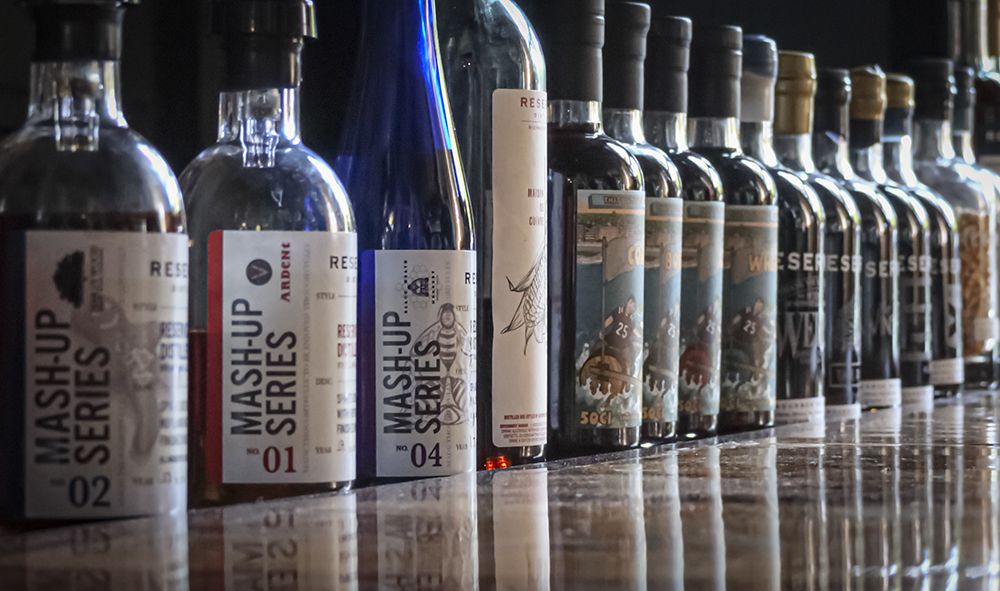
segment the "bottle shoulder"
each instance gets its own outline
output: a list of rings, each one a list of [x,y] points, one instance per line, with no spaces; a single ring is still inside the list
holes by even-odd
[[[645,188],[648,197],[680,197],[682,193],[682,181],[677,167],[664,152],[650,144],[624,144],[626,148],[639,162],[643,172]]]
[[[582,185],[588,185],[588,179],[602,179],[603,184],[608,184],[622,190],[643,190],[641,164],[621,143],[602,133],[595,134],[559,131],[550,131],[548,159],[551,172],[573,180]]]
[[[825,218],[825,209],[817,193],[802,177],[784,168],[778,167],[769,169],[776,186],[779,206],[792,207],[813,212],[821,218]]]
[[[874,184],[856,179],[843,181],[844,186],[857,205],[863,225],[877,224],[890,227],[894,230],[898,228],[898,221],[894,209],[886,197]]]
[[[726,203],[732,205],[774,205],[776,201],[776,189],[774,181],[765,167],[757,161],[731,149],[707,148],[694,148],[694,151],[706,157],[721,176]]]
[[[666,153],[677,167],[681,177],[684,199],[690,201],[723,201],[722,178],[709,161],[701,155],[688,151],[671,151]]]
[[[992,189],[986,186],[986,178],[972,166],[958,161],[927,160],[915,162],[915,172],[920,181],[935,191],[954,208],[957,216],[969,213],[978,215],[994,213],[996,207]]]
[[[930,230],[928,213],[922,203],[911,195],[903,188],[894,184],[880,184],[878,187],[894,209],[900,228],[908,225],[913,233],[922,230],[926,232]]]

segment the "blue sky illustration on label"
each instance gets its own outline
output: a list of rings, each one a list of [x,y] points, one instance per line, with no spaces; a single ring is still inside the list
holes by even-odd
[[[680,316],[683,201],[676,198],[647,198],[645,253],[645,290],[643,364],[643,420],[649,422],[673,422],[677,420],[677,370],[679,359],[679,328]]]

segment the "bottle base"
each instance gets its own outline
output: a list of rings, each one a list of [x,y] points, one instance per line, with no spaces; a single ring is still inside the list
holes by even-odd
[[[715,437],[717,435],[718,421],[718,415],[686,415],[682,414],[678,417],[677,426],[677,440],[691,440]]]
[[[645,422],[642,426],[642,442],[654,445],[672,442],[677,438],[677,423],[672,421],[670,422]]]
[[[964,384],[952,384],[954,385],[935,386],[934,395],[935,399],[943,399],[956,397],[960,397],[964,391]]]
[[[514,448],[493,448],[489,456],[480,460],[478,469],[487,471],[534,464],[546,461],[547,455],[547,445],[539,445]]]
[[[720,413],[718,421],[718,434],[732,434],[774,427],[774,417],[775,411],[769,411],[733,412],[724,412]]]
[[[353,488],[354,481],[325,483],[265,484],[203,484],[199,486],[193,486],[189,492],[188,503],[190,508],[215,507],[243,503],[250,503],[316,494],[339,493],[347,492]]]

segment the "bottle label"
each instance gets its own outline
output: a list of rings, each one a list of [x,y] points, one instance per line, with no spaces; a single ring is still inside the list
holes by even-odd
[[[576,243],[576,407],[573,417],[579,417],[579,425],[597,428],[618,428],[639,427],[642,419],[642,340],[644,289],[645,194],[641,191],[600,191],[582,190],[577,192]]]
[[[775,425],[784,425],[815,422],[823,422],[826,417],[825,397],[777,400],[775,412]]]
[[[373,270],[375,301],[375,401],[376,477],[414,477],[443,476],[475,470],[476,455],[476,253],[472,251],[391,250],[366,252],[363,264]]]
[[[493,92],[492,251],[491,295],[494,333],[492,347],[492,437],[497,448],[545,445],[547,438],[547,266],[546,262],[547,240],[547,120],[546,93],[526,90],[497,89]],[[482,273],[479,280],[488,280]]]
[[[645,276],[644,345],[642,417],[645,422],[675,422],[677,418],[677,370],[679,362],[679,335],[684,201],[676,198],[646,198]]]
[[[25,338],[25,517],[45,519],[95,519],[165,513],[185,509],[187,490],[187,397],[188,246],[186,235],[71,231],[30,231],[26,233]]]
[[[347,232],[217,231],[210,235],[208,258],[208,375],[206,461],[209,478],[221,483],[312,483],[352,481],[355,477],[358,258],[356,234]]]
[[[990,233],[989,217],[972,213],[967,213],[959,215],[960,255],[963,306],[962,315],[963,352],[968,356],[975,356],[991,351],[994,347],[997,335],[996,300],[994,271],[996,262],[995,243],[995,234]]]
[[[918,387],[907,387],[901,389],[901,401],[903,405],[912,406],[928,407],[933,405],[934,391],[933,386],[922,386]]]
[[[826,421],[842,421],[859,419],[861,415],[861,404],[851,404],[847,405],[826,405]]]
[[[860,285],[863,263],[854,223],[843,225],[838,214],[827,226],[824,238],[826,255],[824,299],[825,304],[824,319],[826,368],[825,377],[825,395],[828,407],[856,403],[858,385],[861,373],[860,351],[861,343],[861,326]],[[828,216],[835,214],[838,206],[835,202],[827,211]],[[818,186],[830,192],[821,179]],[[850,211],[845,211],[843,215],[850,221]]]
[[[964,361],[961,357],[949,359],[932,360],[930,364],[930,376],[931,384],[937,386],[961,384],[965,383]]]
[[[719,411],[720,382],[722,274],[725,228],[725,203],[684,201],[682,276],[678,405],[679,413],[699,415],[717,415]]]
[[[861,380],[859,387],[859,403],[864,408],[877,408],[898,406],[901,402],[901,381],[897,378],[892,379],[870,380]]]
[[[778,208],[774,206],[739,206],[727,205],[725,216],[725,248],[723,268],[722,365],[721,410],[736,412],[768,411],[775,409],[775,388],[778,225]]]
[[[881,206],[873,197],[864,197],[869,212],[862,215],[861,247],[864,265],[861,282],[862,381],[859,387],[859,401],[864,408],[890,405],[865,402],[865,388],[872,389],[873,385],[892,381],[899,382],[899,283],[900,265],[898,257],[898,229],[872,212],[885,207],[889,216],[891,209],[885,197],[880,195]],[[894,391],[898,394],[898,384]]]
[[[777,345],[777,394],[779,398],[815,399],[823,394],[824,370],[824,317],[821,312],[825,286],[827,257],[823,254],[824,236],[812,224],[806,225],[795,218],[797,210],[790,208],[781,212],[784,217],[780,224],[780,239],[782,250],[778,254]]]

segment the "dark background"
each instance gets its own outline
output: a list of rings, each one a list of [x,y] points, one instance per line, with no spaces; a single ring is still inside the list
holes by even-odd
[[[154,142],[178,174],[199,151],[214,142],[217,122],[219,55],[217,43],[207,36],[211,0],[145,0],[126,17],[123,69],[124,111],[132,127]],[[815,52],[820,67],[848,67],[875,62],[887,67],[901,64],[910,55],[944,55],[940,40],[947,30],[945,0],[648,0],[657,13],[689,16],[697,22],[743,25],[745,31],[774,37],[780,48]],[[304,54],[303,110],[303,135],[305,143],[326,157],[335,154],[354,72],[355,50],[359,32],[359,0],[315,0],[320,39],[309,43]],[[33,44],[33,26],[16,0],[0,0],[0,138],[18,128],[25,118],[28,95],[29,67]]]

